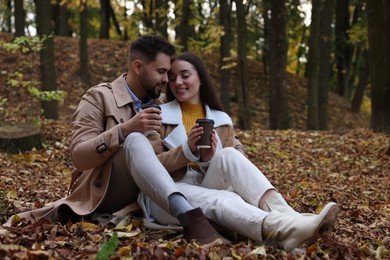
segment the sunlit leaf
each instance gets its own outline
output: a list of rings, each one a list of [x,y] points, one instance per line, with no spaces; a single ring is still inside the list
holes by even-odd
[[[13,190],[10,190],[6,195],[7,198],[10,199],[15,199],[19,196],[18,195],[17,191]]]

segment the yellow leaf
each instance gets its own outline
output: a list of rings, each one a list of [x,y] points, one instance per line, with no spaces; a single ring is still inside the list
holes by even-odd
[[[13,225],[20,222],[21,221],[21,217],[18,215],[16,213],[13,217],[11,226],[12,225]]]
[[[256,248],[249,253],[249,255],[257,255],[266,256],[266,250],[264,246],[260,246]]]
[[[7,199],[16,199],[18,195],[17,193],[18,192],[14,190],[10,190],[7,194],[7,196],[6,194]]]
[[[101,226],[88,222],[81,222],[82,226],[85,230],[94,230],[92,231],[99,229],[100,227]]]
[[[237,256],[236,251],[232,249],[231,254],[232,252],[232,256],[236,259],[242,259],[238,254]]]
[[[72,170],[68,168],[65,168],[64,170],[63,168],[62,175],[68,178],[70,178],[72,174]]]

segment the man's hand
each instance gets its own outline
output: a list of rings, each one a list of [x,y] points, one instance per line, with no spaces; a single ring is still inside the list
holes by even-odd
[[[130,133],[135,132],[139,132],[143,133],[147,131],[156,130],[154,131],[159,131],[162,125],[161,121],[162,119],[160,110],[156,108],[149,108],[142,110],[129,120],[121,124],[121,128],[123,136],[125,139]]]

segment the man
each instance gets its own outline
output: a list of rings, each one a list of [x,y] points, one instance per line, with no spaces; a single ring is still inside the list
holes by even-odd
[[[122,75],[112,82],[100,84],[89,89],[83,96],[73,117],[72,129],[71,156],[75,169],[72,175],[70,194],[67,198],[55,202],[41,209],[26,213],[21,217],[43,217],[54,220],[62,219],[69,208],[75,213],[82,216],[97,212],[106,213],[114,213],[136,201],[140,190],[166,211],[177,217],[184,230],[184,238],[188,241],[194,239],[201,243],[210,243],[219,238],[227,243],[210,224],[199,208],[193,209],[177,188],[170,175],[158,160],[150,143],[143,133],[152,130],[159,131],[161,124],[160,110],[156,108],[147,108],[141,112],[141,104],[151,102],[159,97],[162,90],[168,81],[167,73],[170,68],[171,57],[175,52],[175,47],[162,38],[155,36],[143,36],[133,42],[129,50],[128,73]]]

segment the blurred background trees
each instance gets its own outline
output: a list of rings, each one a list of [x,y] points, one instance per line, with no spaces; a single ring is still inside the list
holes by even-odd
[[[286,77],[291,74],[306,78],[308,82],[307,107],[307,128],[315,130],[327,130],[329,92],[337,93],[350,103],[352,110],[357,112],[364,110],[372,115],[371,125],[374,130],[389,132],[390,118],[389,103],[389,77],[382,72],[389,66],[389,7],[386,1],[346,0],[182,0],[175,1],[163,0],[67,0],[48,0],[50,9],[43,14],[39,14],[39,8],[45,0],[40,1],[24,0],[0,0],[0,17],[1,31],[11,33],[15,36],[28,35],[49,35],[68,37],[77,37],[80,41],[80,74],[87,83],[89,77],[87,39],[96,38],[118,40],[132,40],[143,34],[156,34],[164,36],[174,43],[180,51],[191,51],[208,55],[218,56],[220,70],[216,76],[225,110],[229,111],[233,100],[238,103],[239,117],[239,129],[250,129],[252,119],[250,111],[248,77],[250,61],[261,61],[263,65],[259,80],[268,84],[268,91],[263,94],[269,97],[270,129],[285,129],[291,127],[287,92],[295,91],[286,82]],[[55,89],[53,81],[42,79],[43,89]],[[231,75],[237,75],[237,82],[232,82]],[[41,16],[45,16],[46,22],[40,22]],[[53,24],[52,28],[44,28],[49,24]],[[46,50],[50,52],[50,41]]]

